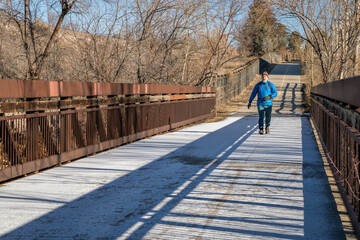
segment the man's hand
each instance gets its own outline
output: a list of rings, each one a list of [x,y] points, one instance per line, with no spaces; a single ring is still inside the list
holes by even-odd
[[[248,108],[249,110],[251,106],[251,102],[249,102],[248,104]]]
[[[269,95],[265,97],[264,100],[266,101],[271,99],[271,95]]]

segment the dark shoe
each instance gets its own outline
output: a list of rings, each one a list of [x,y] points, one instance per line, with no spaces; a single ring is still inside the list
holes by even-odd
[[[268,134],[270,133],[269,127],[266,127],[265,131],[267,135]]]
[[[260,133],[261,135],[264,133],[263,129],[260,129],[259,131],[259,135]]]

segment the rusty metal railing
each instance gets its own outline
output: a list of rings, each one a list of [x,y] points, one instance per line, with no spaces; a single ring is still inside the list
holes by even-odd
[[[360,107],[359,98],[355,99],[340,95],[350,95],[356,92],[359,93],[359,84],[352,84],[353,79],[345,79],[334,83],[322,85],[312,88],[311,109],[311,116],[320,135],[321,140],[324,146],[327,157],[333,169],[334,175],[337,180],[340,191],[344,191],[343,197],[345,204],[349,203],[347,207],[356,233],[359,237],[360,232],[358,223],[360,219],[360,180],[359,176],[360,150],[360,134],[359,130],[345,122],[340,116],[336,115],[328,109],[320,102],[316,99],[324,99],[327,101],[332,101],[334,105],[338,104],[340,110],[342,105],[347,106],[347,109],[353,109],[355,118],[358,114],[356,108]],[[343,89],[349,89],[353,88],[347,92]],[[339,105],[339,100],[343,101]]]
[[[0,91],[0,98],[3,98],[0,108],[3,116],[0,116],[0,182],[21,176],[91,154],[163,132],[213,116],[216,101],[215,96],[215,88],[203,87],[126,84],[107,84],[70,82],[64,83],[54,82],[7,80],[0,80],[3,87]]]
[[[320,84],[316,86],[312,87],[311,92],[314,94],[320,95],[331,99],[357,107],[360,107],[360,99],[359,95],[360,83],[360,76],[350,77],[352,78],[343,79],[327,83],[328,84]]]
[[[217,105],[221,105],[242,93],[245,89],[256,77],[260,73],[266,70],[269,71],[268,67],[269,68],[272,63],[277,63],[281,62],[281,56],[273,52],[270,52],[258,59],[253,61],[251,64],[244,68],[236,70],[231,73],[221,75],[217,75],[212,83],[216,87],[217,91]]]

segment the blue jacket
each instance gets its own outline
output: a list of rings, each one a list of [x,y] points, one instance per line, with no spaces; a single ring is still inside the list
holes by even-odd
[[[254,99],[257,94],[258,96],[257,105],[261,105],[266,106],[273,105],[272,97],[273,98],[275,98],[277,96],[277,92],[276,88],[274,84],[268,81],[265,83],[261,81],[260,82],[256,84],[249,99],[250,104]],[[271,99],[265,101],[264,98],[269,95],[271,95]]]

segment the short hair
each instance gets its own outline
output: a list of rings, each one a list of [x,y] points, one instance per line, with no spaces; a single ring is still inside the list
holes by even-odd
[[[268,72],[266,71],[265,71],[260,75],[265,75],[269,76]]]

